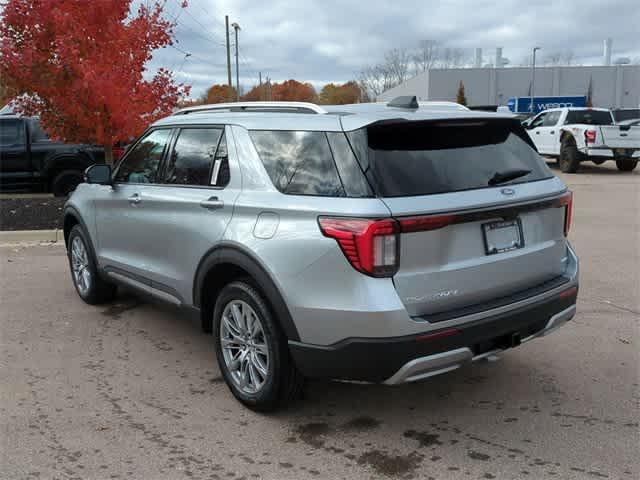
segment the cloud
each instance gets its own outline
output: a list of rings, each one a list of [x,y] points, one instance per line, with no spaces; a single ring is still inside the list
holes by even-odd
[[[494,55],[496,46],[503,46],[503,55],[516,64],[527,56],[533,45],[542,46],[541,56],[560,51],[572,50],[578,63],[591,64],[601,62],[604,38],[612,36],[614,56],[640,57],[640,44],[637,29],[640,24],[640,12],[636,0],[580,0],[541,0],[526,3],[519,0],[451,0],[444,2],[369,0],[335,0],[313,1],[273,0],[266,2],[251,0],[190,0],[188,9],[181,11],[178,0],[168,0],[165,14],[177,18],[176,45],[156,53],[150,67],[151,71],[159,66],[175,69],[177,80],[193,84],[192,95],[199,96],[209,85],[227,81],[224,22],[225,13],[242,27],[239,33],[241,84],[248,88],[257,82],[258,72],[277,81],[292,78],[312,82],[317,88],[328,82],[340,82],[355,78],[362,67],[379,61],[386,50],[396,47],[414,48],[421,39],[435,39],[448,46],[469,49],[482,46],[486,63]]]

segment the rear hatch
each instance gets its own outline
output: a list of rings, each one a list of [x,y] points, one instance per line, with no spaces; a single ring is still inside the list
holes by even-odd
[[[529,138],[518,122],[511,119],[493,118],[441,121],[383,121],[347,134],[365,173],[377,193],[401,225],[399,270],[393,278],[396,290],[410,315],[432,321],[442,320],[479,308],[488,308],[504,300],[516,300],[564,281],[562,275],[566,268],[565,207],[570,195],[565,193],[566,187],[552,173],[534,149]]]

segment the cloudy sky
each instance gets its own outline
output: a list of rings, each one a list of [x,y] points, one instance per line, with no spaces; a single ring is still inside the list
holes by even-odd
[[[551,53],[572,50],[576,62],[587,65],[601,64],[604,38],[613,38],[613,58],[628,57],[640,63],[640,0],[463,0],[434,1],[430,0],[273,0],[262,2],[255,0],[189,0],[187,9],[179,9],[180,0],[166,0],[166,14],[177,21],[175,46],[157,52],[150,68],[161,66],[174,70],[177,81],[193,84],[192,96],[198,97],[209,85],[226,82],[226,58],[224,44],[224,15],[228,13],[231,22],[239,22],[240,68],[241,84],[245,88],[257,83],[258,71],[276,81],[292,78],[313,83],[318,88],[329,82],[342,82],[355,78],[363,67],[380,61],[385,51],[391,48],[413,48],[423,39],[437,40],[446,46],[466,49],[472,57],[474,47],[483,47],[484,63],[493,62],[496,46],[503,46],[503,55],[516,65],[523,63],[533,45],[541,46],[541,58]]]

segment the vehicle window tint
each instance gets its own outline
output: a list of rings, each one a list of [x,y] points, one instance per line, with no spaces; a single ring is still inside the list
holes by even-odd
[[[350,197],[368,197],[372,196],[371,189],[357,161],[344,133],[340,132],[328,132],[327,135],[340,178],[344,187],[346,195]]]
[[[554,112],[549,112],[545,117],[542,126],[549,127],[553,126],[557,126],[556,125],[559,119],[561,112],[559,111],[552,111]]]
[[[151,183],[155,182],[157,172],[161,162],[171,131],[168,129],[153,130],[148,134],[128,152],[119,166],[115,178],[115,182],[134,183]]]
[[[640,118],[640,109],[622,109],[618,110],[614,110],[613,113],[616,122]]]
[[[488,122],[475,121],[463,122],[412,122],[406,121],[374,125],[362,130],[366,133],[367,143],[365,164],[369,167],[363,169],[376,194],[383,197],[416,196],[484,188],[492,188],[488,181],[496,174],[518,169],[531,170],[528,174],[500,185],[522,183],[545,179],[554,176],[546,164],[533,148],[527,134],[518,123],[510,120],[494,121]],[[360,152],[365,150],[361,145]]]
[[[601,125],[609,125],[613,124],[611,113],[609,111],[589,110],[573,110],[568,112],[565,124],[578,124]]]
[[[22,145],[25,143],[24,126],[23,122],[19,120],[2,120],[0,123],[0,145]]]
[[[36,143],[49,142],[50,140],[47,134],[44,132],[38,119],[33,118],[29,120],[29,127],[31,142]]]
[[[289,131],[251,131],[250,134],[259,155],[274,185],[279,191],[288,194],[343,197],[345,193],[336,169],[325,132]]]
[[[184,185],[211,185],[211,169],[222,132],[221,129],[200,128],[180,129],[172,154],[167,166],[164,183]]]

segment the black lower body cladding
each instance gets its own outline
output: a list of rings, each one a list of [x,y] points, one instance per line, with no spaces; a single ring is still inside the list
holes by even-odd
[[[401,367],[411,360],[464,347],[469,347],[475,356],[492,350],[509,348],[519,345],[520,340],[537,333],[544,329],[550,318],[575,304],[577,296],[577,287],[569,287],[566,292],[517,309],[504,313],[484,318],[451,328],[441,329],[446,335],[437,336],[438,330],[416,335],[387,338],[351,338],[329,346],[320,346],[289,341],[289,347],[297,367],[306,377],[382,382],[394,375]]]

